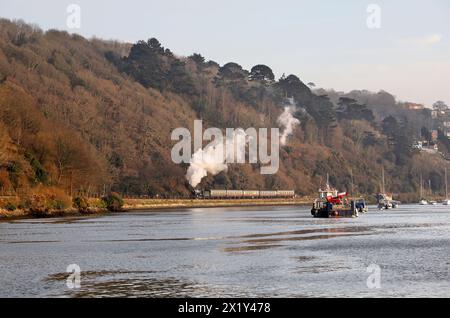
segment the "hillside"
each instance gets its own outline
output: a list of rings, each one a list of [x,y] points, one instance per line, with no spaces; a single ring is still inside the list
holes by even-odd
[[[273,189],[278,188],[295,189],[300,196],[314,193],[329,173],[331,183],[349,191],[352,174],[357,192],[371,194],[378,191],[382,166],[389,176],[387,188],[399,193],[413,193],[418,191],[420,172],[431,181],[432,190],[443,192],[443,169],[448,163],[439,156],[412,152],[411,146],[421,127],[427,128],[431,113],[400,110],[395,100],[378,98],[364,101],[342,96],[327,96],[325,92],[312,91],[295,75],[284,76],[276,81],[270,68],[260,65],[248,71],[235,62],[221,66],[197,54],[187,57],[177,56],[154,39],[131,44],[85,38],[54,30],[44,32],[33,26],[1,19],[0,24],[0,195],[11,194],[25,195],[37,187],[55,187],[73,195],[80,192],[93,196],[112,190],[128,195],[140,195],[176,198],[189,196],[190,190],[185,177],[188,166],[172,164],[170,154],[174,143],[171,139],[171,131],[178,127],[189,127],[192,131],[194,119],[203,119],[205,127],[234,128],[279,127],[278,120],[283,111],[284,96],[294,97],[297,104],[295,115],[300,123],[281,151],[280,171],[276,175],[262,176],[258,165],[231,165],[228,171],[205,178],[199,187]]]

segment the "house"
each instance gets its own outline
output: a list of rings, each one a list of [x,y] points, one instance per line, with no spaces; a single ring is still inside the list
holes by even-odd
[[[431,116],[433,120],[433,126],[434,130],[438,130],[442,131],[444,135],[448,138],[450,138],[450,109],[435,109],[431,111]]]
[[[423,152],[431,154],[436,154],[440,151],[439,150],[437,143],[433,142],[423,141],[417,141],[412,145],[412,149],[418,150],[421,152]]]
[[[409,102],[406,102],[402,104],[402,106],[404,109],[413,110],[421,110],[425,109],[425,106],[422,104],[413,103]]]

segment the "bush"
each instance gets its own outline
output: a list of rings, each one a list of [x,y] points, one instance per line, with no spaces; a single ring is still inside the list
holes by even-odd
[[[46,199],[44,195],[37,194],[33,194],[30,199],[28,204],[29,206],[29,210],[34,214],[44,214],[48,212],[49,210],[48,204],[46,203]]]
[[[98,199],[99,198],[91,198],[87,200],[89,201],[88,202],[89,206],[95,209],[107,209],[107,206],[105,200],[104,202],[102,198]]]
[[[5,205],[5,209],[8,211],[12,211],[10,212],[17,210],[17,206],[14,204],[10,202],[9,202]]]
[[[117,193],[113,192],[102,198],[102,200],[105,204],[107,209],[112,212],[118,212],[123,211],[123,208],[124,202],[121,196]]]
[[[33,192],[30,199],[29,204],[29,209],[32,213],[39,214],[44,214],[53,211],[62,211],[72,206],[72,202],[69,196],[62,190],[57,188],[51,187],[37,187]]]
[[[20,202],[18,206],[19,209],[24,210],[30,210],[31,206],[31,199],[29,198],[21,198]]]
[[[80,213],[89,213],[89,203],[87,198],[83,197],[77,197],[73,199],[73,204],[75,208],[77,208]]]

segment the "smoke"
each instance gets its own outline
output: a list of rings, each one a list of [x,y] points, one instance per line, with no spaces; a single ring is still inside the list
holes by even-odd
[[[296,107],[292,105],[288,106],[285,106],[284,111],[280,116],[278,119],[278,124],[281,125],[284,129],[282,134],[280,138],[280,142],[283,147],[287,144],[287,138],[293,134],[295,127],[299,125],[300,121],[293,116],[296,110]]]
[[[236,129],[232,135],[221,141],[208,145],[205,149],[200,149],[192,156],[186,177],[192,187],[198,186],[205,177],[209,174],[214,176],[224,171],[228,171],[228,162],[233,162],[236,160],[242,160],[241,155],[243,153],[238,150],[244,147],[250,138],[243,129]]]
[[[188,169],[186,177],[189,182],[191,186],[195,188],[202,180],[205,177],[209,174],[216,175],[223,171],[227,171],[228,167],[224,162],[223,157],[223,148],[219,145],[214,146],[210,146],[204,149],[199,149],[193,156],[190,162],[190,166]]]

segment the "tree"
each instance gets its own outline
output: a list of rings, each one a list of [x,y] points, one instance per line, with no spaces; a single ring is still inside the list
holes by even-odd
[[[302,96],[304,97],[312,94],[310,90],[298,77],[294,75],[290,75],[286,77],[285,77],[284,73],[281,79],[279,80],[278,85],[282,90],[285,93],[290,96],[294,96],[297,100],[301,98],[298,97]]]
[[[191,76],[187,71],[185,62],[175,57],[169,49],[165,49],[157,39],[153,38],[146,42],[140,41],[134,45],[131,49],[129,56],[122,60],[118,60],[113,54],[108,53],[106,58],[114,63],[117,67],[133,77],[137,81],[147,88],[152,87],[162,91],[165,90],[170,90],[176,93],[192,95],[198,94]],[[194,54],[193,59],[199,63],[204,59],[198,54]]]
[[[205,59],[201,54],[195,53],[187,58],[189,58],[191,60],[198,66],[196,67],[203,68],[205,65]]]
[[[389,137],[394,137],[397,133],[399,129],[399,125],[397,120],[396,118],[392,116],[387,116],[382,122],[382,129],[385,135]]]
[[[428,128],[424,127],[422,127],[421,130],[421,137],[428,141],[431,141],[432,139],[432,134],[429,130]]]
[[[274,81],[275,77],[273,73],[272,69],[265,65],[255,65],[251,70],[249,78],[254,81],[270,82]]]
[[[129,56],[124,59],[123,70],[144,86],[147,87],[151,87],[162,90],[166,87],[167,83],[166,73],[167,69],[163,58],[164,50],[158,40],[153,38],[147,41],[140,41],[131,47]]]
[[[10,157],[9,150],[9,146],[10,148],[11,141],[9,137],[8,132],[6,128],[3,123],[0,122],[0,169],[2,165],[7,163]]]
[[[177,93],[184,94],[192,95],[196,94],[195,86],[192,79],[190,75],[186,72],[185,63],[179,60],[175,59],[170,66],[170,69],[167,75],[168,83],[168,88]]]
[[[449,109],[449,108],[446,104],[446,103],[442,101],[438,101],[433,104],[433,109],[439,111],[445,111]]]
[[[207,62],[206,65],[208,67],[213,67],[220,68],[220,67],[219,63],[218,63],[214,61],[211,60]]]
[[[370,122],[374,121],[375,118],[372,111],[367,108],[366,105],[358,104],[356,100],[351,98],[345,97],[340,97],[338,104],[339,107],[338,112],[341,118],[347,119],[362,120],[366,120]]]
[[[161,43],[156,38],[152,38],[148,40],[147,43],[150,48],[158,53],[163,54],[165,51],[164,47],[162,47]],[[171,50],[167,51],[170,52],[170,51]]]
[[[2,75],[0,72],[0,85],[4,83],[4,81],[5,83],[7,79],[7,75]]]
[[[351,98],[345,97],[340,97],[339,100],[338,104],[339,108],[338,111],[343,113],[346,112],[347,112],[349,105],[356,104],[357,102],[356,100]]]
[[[245,79],[248,75],[248,72],[243,69],[240,65],[236,63],[230,62],[221,67],[219,70],[218,76],[223,80],[241,80]]]

